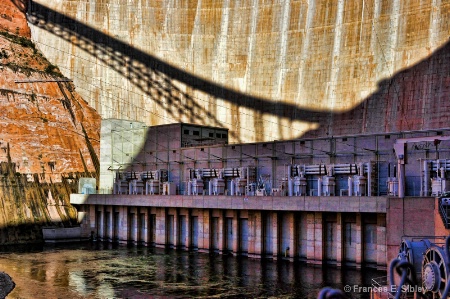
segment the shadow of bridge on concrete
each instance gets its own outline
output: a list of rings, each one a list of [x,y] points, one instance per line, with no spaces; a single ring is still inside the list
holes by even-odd
[[[373,133],[431,129],[449,125],[442,121],[450,111],[450,106],[444,104],[450,93],[449,81],[450,65],[450,46],[448,42],[431,55],[415,65],[396,74],[392,77],[380,82],[377,91],[347,112],[320,111],[305,109],[289,103],[282,103],[249,95],[201,78],[174,66],[119,40],[105,34],[89,26],[40,4],[31,2],[28,17],[29,22],[75,45],[101,61],[129,80],[149,96],[160,108],[165,110],[172,118],[181,120],[181,115],[187,116],[190,122],[218,126],[223,126],[214,115],[196,102],[191,96],[178,88],[172,81],[180,82],[193,89],[233,104],[251,109],[260,115],[269,115],[291,120],[298,120],[319,124],[319,129],[306,133],[305,137],[334,136],[346,134]],[[234,137],[239,141],[239,135]]]

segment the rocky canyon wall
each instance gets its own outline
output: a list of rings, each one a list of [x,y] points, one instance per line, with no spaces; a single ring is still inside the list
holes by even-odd
[[[118,0],[95,1],[73,0],[36,0],[29,10],[33,40],[51,62],[59,66],[63,74],[72,79],[83,97],[105,118],[120,118],[136,120],[152,125],[183,121],[229,128],[231,142],[245,142],[343,134],[431,129],[444,125],[449,108],[446,103],[450,94],[448,43],[450,28],[450,2],[438,0],[363,0],[359,1],[327,0],[244,1],[218,0],[151,1],[147,0],[122,1]]]
[[[30,39],[30,31],[25,17],[26,1],[10,0],[0,3],[0,208],[0,244],[7,244],[42,241],[41,227],[49,225],[64,226],[77,224],[77,212],[70,204],[69,194],[77,192],[77,179],[84,176],[96,177],[98,168],[100,116],[76,92],[73,83],[62,75],[58,68],[47,60]]]

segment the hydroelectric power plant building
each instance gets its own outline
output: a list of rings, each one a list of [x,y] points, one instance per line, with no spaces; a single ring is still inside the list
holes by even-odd
[[[445,204],[437,198],[450,190],[450,129],[374,134],[345,135],[322,138],[236,144],[228,144],[226,129],[182,123],[149,127],[139,122],[114,119],[103,120],[101,136],[101,174],[98,194],[72,194],[70,202],[78,207],[83,237],[89,237],[93,232],[100,240],[225,253],[264,258],[283,258],[311,263],[334,263],[338,265],[370,265],[384,269],[391,259],[397,256],[402,237],[447,235],[449,231]],[[89,188],[79,188],[83,193],[89,193]]]
[[[415,237],[449,235],[448,202],[439,197],[449,191],[450,42],[450,2],[434,0],[328,0],[232,1],[226,0],[152,1],[128,0],[82,1],[35,0],[30,4],[28,18],[33,38],[43,54],[73,81],[81,95],[103,118],[101,141],[99,186],[90,179],[80,180],[80,193],[71,195],[71,203],[78,208],[83,237],[94,235],[101,240],[241,255],[260,258],[282,258],[316,264],[328,263],[385,268],[391,259],[397,257],[400,245],[408,249]],[[422,256],[426,289],[441,288],[450,270],[440,271],[434,265],[439,254],[422,255],[423,247],[410,256]]]

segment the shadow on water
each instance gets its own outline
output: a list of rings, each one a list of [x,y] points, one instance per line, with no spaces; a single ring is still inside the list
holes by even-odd
[[[107,243],[87,243],[46,245],[39,250],[35,248],[13,252],[4,250],[0,254],[0,269],[5,269],[17,283],[17,289],[12,292],[12,298],[27,298],[28,286],[34,285],[36,295],[32,298],[44,298],[39,294],[54,293],[60,294],[59,298],[148,298],[152,296],[167,296],[173,298],[299,298],[316,298],[319,291],[325,286],[341,288],[345,285],[370,286],[370,278],[381,276],[379,271],[368,269],[361,271],[354,269],[340,269],[332,267],[314,267],[298,262],[263,260],[252,259],[222,255],[134,246],[124,246]],[[369,298],[364,294],[349,294],[355,298]]]
[[[226,102],[251,109],[260,115],[265,114],[291,120],[299,120],[319,124],[319,129],[307,133],[308,137],[364,133],[372,133],[431,129],[449,125],[442,121],[450,108],[444,104],[445,96],[450,93],[449,79],[450,63],[442,63],[450,59],[450,46],[448,42],[429,56],[418,63],[395,74],[390,78],[379,82],[378,89],[358,105],[346,112],[320,111],[301,108],[296,105],[284,102],[278,102],[249,95],[201,78],[185,71],[103,33],[89,26],[40,4],[31,2],[28,17],[28,22],[61,38],[82,49],[128,79],[150,97],[160,108],[164,110],[175,120],[181,120],[184,115],[191,122],[216,126],[223,126],[214,115],[196,102],[191,96],[178,88],[173,82],[180,82],[194,90],[200,91],[216,99],[222,99]]]

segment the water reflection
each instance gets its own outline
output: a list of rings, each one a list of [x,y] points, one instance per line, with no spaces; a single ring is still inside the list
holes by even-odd
[[[284,298],[316,298],[319,290],[325,286],[342,289],[346,285],[371,286],[371,278],[381,276],[385,273],[369,269],[362,271],[354,269],[344,269],[313,267],[287,261],[257,260],[241,257],[159,249],[143,247],[129,247],[106,244],[83,243],[20,249],[13,251],[3,250],[0,256],[0,270],[10,274],[17,286],[7,298],[159,298],[163,297],[178,298],[265,298],[269,297]],[[369,298],[369,294],[348,294],[352,298]]]

